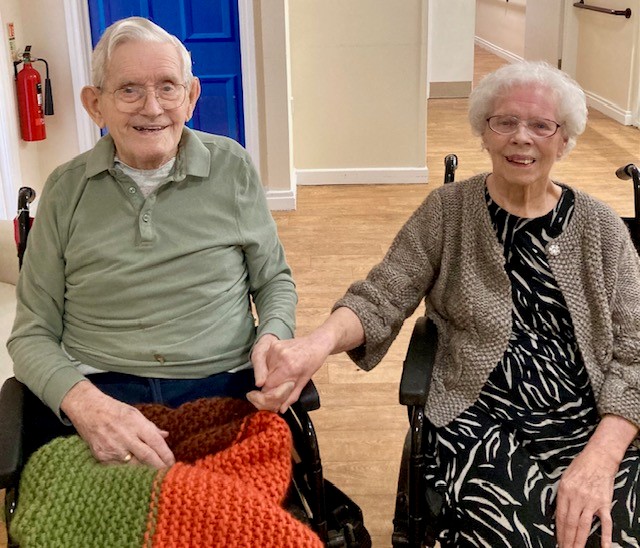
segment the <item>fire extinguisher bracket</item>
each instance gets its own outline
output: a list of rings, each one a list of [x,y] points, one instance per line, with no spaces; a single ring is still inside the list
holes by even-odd
[[[31,58],[31,46],[27,45],[22,55],[22,60],[13,63],[16,82],[21,132],[22,138],[27,141],[38,141],[46,138],[44,115],[50,115],[54,114],[48,63],[43,59]],[[43,93],[40,74],[31,64],[37,61],[44,62],[46,68],[45,89]],[[23,67],[19,72],[16,68],[23,63]]]

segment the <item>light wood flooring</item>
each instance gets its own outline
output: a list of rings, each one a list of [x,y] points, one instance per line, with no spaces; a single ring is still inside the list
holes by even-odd
[[[442,184],[444,155],[454,152],[459,156],[458,180],[491,168],[489,158],[480,148],[479,140],[470,133],[466,119],[467,99],[432,99],[428,105],[427,163],[429,170],[429,183],[425,185],[335,186],[303,186],[298,189],[298,207],[296,211],[274,213],[299,292],[298,334],[308,333],[325,318],[333,304],[354,280],[364,277],[372,266],[380,260],[398,229],[429,192]],[[391,547],[392,519],[400,454],[407,427],[406,411],[398,404],[398,385],[402,363],[413,321],[409,320],[381,364],[371,372],[360,371],[343,355],[331,357],[314,378],[320,391],[322,408],[312,414],[320,442],[325,475],[362,506],[366,525],[372,535],[374,548]],[[608,202],[622,215],[631,215],[633,207],[631,183],[618,180],[614,174],[616,168],[629,162],[640,163],[640,130],[624,127],[592,110],[587,131],[579,140],[576,149],[555,168],[556,178],[585,190]],[[504,61],[480,49],[476,49],[476,79],[498,67]]]

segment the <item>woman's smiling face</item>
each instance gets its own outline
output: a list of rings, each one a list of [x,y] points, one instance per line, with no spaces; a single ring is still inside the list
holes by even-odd
[[[483,144],[491,156],[493,168],[493,176],[503,183],[525,186],[536,184],[546,184],[550,178],[550,172],[554,164],[563,154],[567,140],[561,127],[550,137],[540,137],[530,134],[525,124],[520,124],[515,133],[508,135],[502,135],[490,130],[488,123],[482,135]],[[515,86],[502,95],[496,98],[491,116],[502,115],[514,116],[523,121],[541,117],[562,124],[562,120],[557,120],[555,99],[553,94],[548,88],[539,86]]]

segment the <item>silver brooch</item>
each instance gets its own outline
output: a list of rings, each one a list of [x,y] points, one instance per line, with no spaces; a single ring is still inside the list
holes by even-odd
[[[548,249],[548,253],[552,256],[558,256],[560,253],[560,249],[559,245],[554,243],[555,244],[551,244]]]

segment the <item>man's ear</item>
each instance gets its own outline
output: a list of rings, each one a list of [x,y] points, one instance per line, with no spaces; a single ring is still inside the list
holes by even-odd
[[[186,114],[186,121],[190,120],[192,116],[198,99],[199,99],[201,92],[200,80],[196,77],[194,77],[190,85],[188,93],[188,106]]]
[[[94,86],[86,86],[82,88],[80,96],[83,106],[91,118],[101,129],[105,127],[104,119],[101,111],[99,99],[100,99],[100,90]]]

